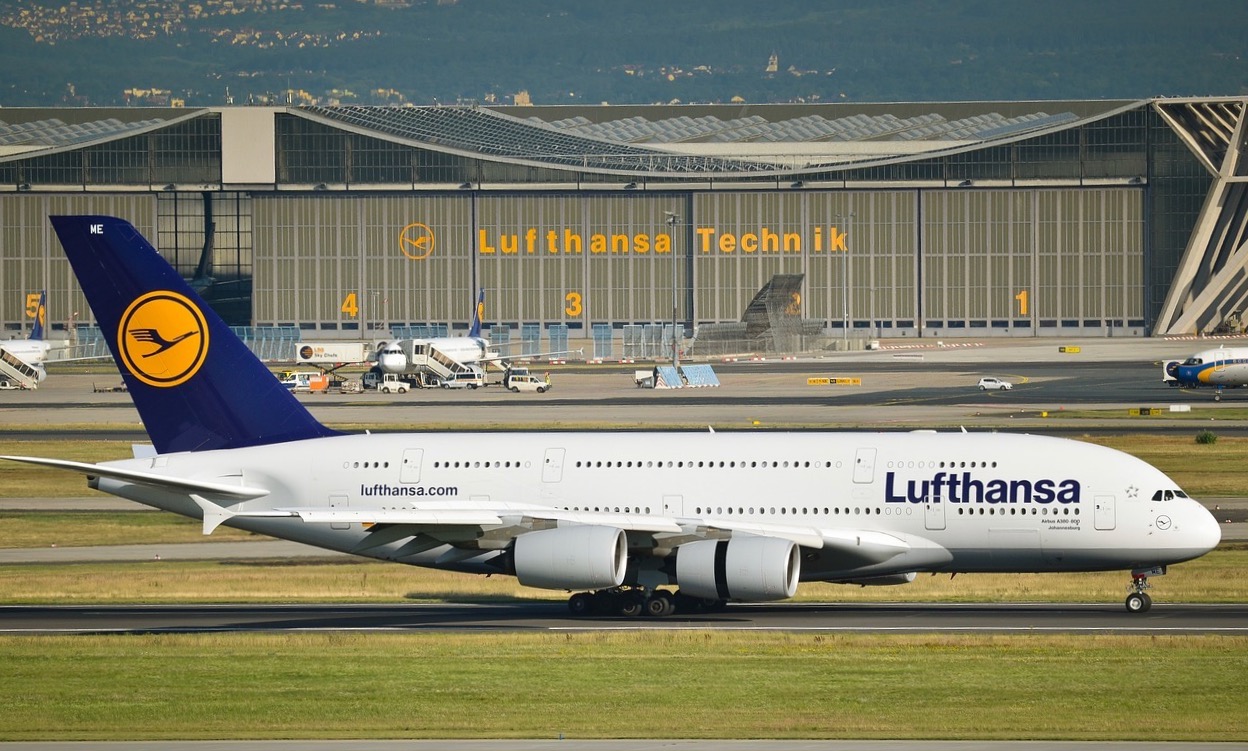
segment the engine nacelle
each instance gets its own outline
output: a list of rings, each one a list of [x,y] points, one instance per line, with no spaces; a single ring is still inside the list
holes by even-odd
[[[793,541],[768,537],[742,537],[728,540],[702,540],[681,545],[676,550],[676,577],[681,593],[701,598],[720,600],[765,601],[787,599],[795,594],[800,572],[799,547]]]
[[[513,552],[513,564],[517,578],[521,584],[538,588],[564,590],[605,589],[622,585],[625,576],[627,563],[627,542],[625,533],[619,528],[586,525],[554,528],[525,533],[516,537]]]

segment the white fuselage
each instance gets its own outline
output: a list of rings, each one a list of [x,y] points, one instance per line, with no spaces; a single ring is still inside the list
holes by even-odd
[[[990,434],[529,432],[523,433],[351,435],[240,449],[164,455],[108,464],[142,471],[268,489],[270,495],[233,506],[238,511],[320,506],[329,509],[511,509],[519,520],[527,507],[591,513],[599,526],[612,517],[668,517],[699,528],[747,529],[750,523],[805,530],[839,544],[825,549],[803,544],[802,580],[833,580],[921,571],[963,572],[984,571],[1021,572],[1129,569],[1173,563],[1200,556],[1217,544],[1221,532],[1209,513],[1160,471],[1128,455],[1094,445],[1037,436]],[[362,523],[310,524],[296,518],[237,517],[226,523],[277,537],[404,563],[486,573],[500,550],[489,545],[491,529],[466,531],[463,542],[416,545],[410,530],[388,541]],[[202,512],[183,495],[105,478],[98,480],[99,489],[198,519]],[[630,541],[630,554],[642,569],[658,570],[665,546],[649,542],[636,550]],[[905,550],[889,559],[854,556],[855,546],[871,546],[874,540],[898,542]],[[497,530],[501,539],[509,539],[505,523]]]
[[[1230,347],[1203,351],[1178,364],[1175,376],[1183,385],[1238,386],[1248,385],[1248,348],[1238,347]]]
[[[10,353],[27,364],[33,366],[40,366],[46,361],[48,353],[51,348],[51,343],[45,340],[15,339],[0,342],[0,348]]]
[[[377,354],[377,363],[383,372],[401,374],[412,372],[420,369],[421,358],[432,357],[444,357],[464,365],[476,363],[495,354],[489,351],[489,341],[479,337],[440,337],[426,340],[405,340],[389,344],[381,348]]]

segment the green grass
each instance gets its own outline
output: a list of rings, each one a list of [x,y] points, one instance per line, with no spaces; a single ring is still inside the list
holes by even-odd
[[[686,632],[523,634],[280,634],[0,637],[0,657],[7,678],[0,685],[0,740],[42,740],[444,738],[833,738],[1232,741],[1248,740],[1248,713],[1242,712],[1242,678],[1248,674],[1248,637],[1007,636],[861,636],[690,631]]]
[[[310,602],[476,602],[515,598],[564,599],[566,593],[522,587],[512,576],[487,577],[350,558],[290,561],[150,561],[138,563],[20,564],[0,566],[0,604],[32,604]],[[837,602],[1092,602],[1117,603],[1124,599],[1129,578],[1125,572],[1059,574],[964,574],[956,577],[921,575],[911,584],[889,587],[802,583],[796,601]],[[1248,602],[1248,546],[1224,546],[1197,560],[1171,567],[1169,575],[1153,578],[1155,598],[1167,602]]]
[[[209,537],[202,535],[202,522],[173,514],[136,510],[108,512],[79,511],[63,512],[23,511],[0,511],[0,548],[68,547],[152,543],[180,543],[210,541],[262,540],[269,538],[222,526]]]

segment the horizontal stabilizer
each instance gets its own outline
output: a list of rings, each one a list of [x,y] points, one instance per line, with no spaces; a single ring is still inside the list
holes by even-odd
[[[192,493],[226,497],[241,500],[260,498],[269,494],[268,489],[216,483],[87,463],[47,458],[16,456],[0,456],[3,459],[76,472],[91,477],[103,477],[188,494]]]
[[[192,494],[191,498],[200,508],[203,514],[203,535],[209,535],[219,526],[230,518],[242,516],[254,518],[291,517],[289,512],[274,510],[242,511],[236,511],[212,502],[196,494]]]

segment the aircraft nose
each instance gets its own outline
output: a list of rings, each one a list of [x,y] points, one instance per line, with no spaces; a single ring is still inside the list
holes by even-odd
[[[1222,533],[1219,523],[1213,515],[1202,505],[1193,501],[1194,508],[1189,520],[1185,531],[1192,546],[1201,550],[1202,555],[1214,549],[1221,541]]]

